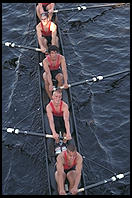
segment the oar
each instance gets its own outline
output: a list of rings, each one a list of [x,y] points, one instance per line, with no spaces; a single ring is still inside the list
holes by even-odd
[[[80,6],[73,8],[66,8],[52,11],[55,13],[66,11],[72,11],[76,10],[83,11],[81,10],[91,9],[104,7],[108,7],[119,6],[127,4],[125,3],[116,3],[112,4],[104,4],[100,5],[86,6]]]
[[[4,42],[6,43],[1,43],[4,45],[8,47],[15,48],[21,48],[31,50],[37,51],[41,52],[41,49],[28,46],[18,45],[12,42]]]
[[[102,76],[93,77],[93,78],[88,80],[84,80],[82,81],[69,84],[68,87],[71,87],[83,84],[87,83],[96,82],[104,79],[118,75],[123,73],[130,72],[130,70],[125,70],[123,71],[114,73]],[[58,89],[64,89],[64,86],[60,86],[62,87],[53,88],[54,91]]]
[[[82,188],[78,189],[78,192],[82,192],[89,189],[102,185],[110,182],[114,182],[123,178],[126,176],[127,176],[131,173],[129,172],[127,172],[123,174],[122,173],[117,175],[112,176],[112,177],[101,181],[94,184],[89,185]],[[66,194],[68,195],[72,194],[70,193],[70,192]]]
[[[3,129],[7,131],[6,132],[14,134],[22,134],[26,135],[39,136],[49,138],[53,138],[53,135],[41,133],[32,132],[26,131],[22,131],[18,129],[10,128],[7,128]]]

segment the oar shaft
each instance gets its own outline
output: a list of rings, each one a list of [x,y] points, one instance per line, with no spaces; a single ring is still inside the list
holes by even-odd
[[[116,72],[112,74],[104,75],[103,78],[107,78],[115,76],[121,74],[131,71],[129,70],[123,70],[125,71],[117,72]]]
[[[96,77],[92,77],[94,78],[88,80],[84,80],[82,81],[69,84],[68,87],[72,87],[87,83],[96,82],[104,79],[107,78],[115,76],[121,74],[128,72],[130,72],[130,70],[125,70],[123,71],[122,71],[110,74],[102,76],[101,75]],[[53,89],[54,91],[58,89],[64,89],[64,86],[60,86],[62,87],[58,87]]]
[[[115,3],[111,4],[107,4],[97,5],[93,6],[95,5],[87,7],[87,9],[99,8],[104,7],[109,7],[118,6],[125,5],[125,3]]]
[[[99,186],[107,183],[116,181],[125,177],[126,175],[127,177],[130,173],[131,172],[127,172],[123,174],[122,173],[117,175],[115,175],[112,177],[108,179],[106,179],[102,181],[98,182],[94,184],[89,185],[83,188],[81,188],[77,191],[80,192],[81,192],[85,190],[91,189],[91,188]]]
[[[49,138],[53,138],[53,135],[41,133],[40,132],[36,133],[37,132],[22,131],[18,129],[11,128],[7,128],[6,130],[8,133],[17,134],[21,134],[28,135],[37,136]]]
[[[69,87],[77,86],[83,84],[94,81],[92,79],[90,80],[84,80],[82,81],[69,84]]]
[[[102,185],[109,182],[113,182],[112,181],[111,177],[110,179],[105,180],[98,182],[94,184],[92,184],[83,188],[78,189],[78,192],[82,192],[89,189]]]
[[[8,47],[17,48],[21,48],[30,50],[39,51],[41,52],[41,49],[28,46],[18,45],[12,42],[13,43],[9,42],[5,42],[4,45]]]
[[[85,187],[78,189],[78,192],[82,192],[89,189],[102,185],[110,182],[114,182],[125,177],[126,176],[130,175],[130,172],[129,171],[123,174],[122,173],[117,175],[112,176],[112,177],[101,181],[94,184],[89,185]],[[67,193],[67,195],[70,195],[72,193]]]
[[[52,11],[55,13],[66,11],[73,11],[79,9],[76,7],[74,8],[68,8],[56,10]]]
[[[131,71],[129,70],[125,70],[123,71],[114,73],[102,76],[101,75],[96,77],[93,77],[93,78],[89,80],[85,80],[78,82],[70,84],[69,87],[71,87],[79,85],[86,83],[94,82],[102,80],[106,78],[112,77],[117,75],[125,73]]]
[[[72,11],[76,10],[80,11],[88,9],[92,9],[96,8],[107,7],[120,6],[126,4],[124,3],[115,3],[111,4],[104,4],[100,5],[86,6],[80,6],[73,8],[67,8],[56,10],[54,10],[54,14],[55,13],[66,11]]]

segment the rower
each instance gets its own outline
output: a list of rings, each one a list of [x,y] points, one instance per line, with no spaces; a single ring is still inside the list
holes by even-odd
[[[55,3],[38,3],[38,5],[36,7],[36,12],[39,19],[41,20],[41,14],[45,12],[48,12],[48,17],[51,22],[51,20],[52,18],[55,5]]]
[[[58,191],[59,195],[66,195],[66,191],[64,188],[64,184],[66,179],[68,180],[69,184],[69,192],[73,195],[77,194],[78,190],[78,188],[80,181],[81,177],[82,165],[83,160],[82,156],[78,153],[74,144],[70,144],[67,146],[67,150],[60,153],[57,157],[56,168],[55,177],[58,187]]]
[[[68,105],[62,100],[62,92],[59,90],[57,90],[53,92],[52,99],[46,107],[47,115],[49,123],[50,128],[53,135],[54,140],[55,138],[55,143],[58,144],[60,140],[59,136],[59,132],[61,131],[63,139],[64,137],[66,138],[62,141],[65,143],[69,140],[71,140],[72,139],[70,131],[69,114]]]
[[[65,90],[66,89],[68,88],[67,78],[67,71],[65,57],[63,55],[59,54],[59,50],[55,45],[51,45],[48,49],[48,51],[49,55],[43,60],[43,65],[45,72],[43,73],[43,77],[45,84],[45,88],[48,95],[51,100],[52,98],[52,92],[54,87],[53,86],[53,81],[57,81],[57,86],[59,87],[63,85]]]
[[[47,53],[46,52],[48,49],[48,47],[50,44],[55,45],[58,47],[59,46],[58,42],[57,29],[57,25],[49,20],[48,17],[48,13],[42,13],[41,16],[41,22],[37,25],[36,26],[37,35],[39,46],[40,44],[40,48],[43,53]]]

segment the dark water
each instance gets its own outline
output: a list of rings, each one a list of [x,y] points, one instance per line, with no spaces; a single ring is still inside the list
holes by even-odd
[[[109,78],[103,81],[87,85],[82,85],[72,88],[72,94],[81,149],[81,154],[85,155],[84,164],[84,171],[86,179],[88,185],[113,176],[114,172],[119,173],[123,173],[130,170],[130,77],[126,73],[118,76]],[[105,75],[130,68],[130,6],[124,6],[115,9],[103,8],[83,11],[76,14],[77,12],[72,13],[66,12],[59,14],[59,22],[61,29],[63,26],[63,39],[65,55],[68,68],[69,81],[74,82],[90,78],[96,75]],[[38,59],[36,52],[24,50],[19,51],[11,48],[3,47],[2,50],[2,127],[12,127],[16,126],[22,130],[39,131],[43,130],[42,129],[40,108],[38,74],[38,67],[37,63]],[[47,195],[47,178],[45,156],[44,143],[42,138],[25,136],[15,136],[8,134],[3,131],[2,134],[2,191],[3,195]],[[12,41],[22,45],[33,46],[37,46],[35,28],[36,21],[35,14],[35,4],[31,3],[2,3],[2,41]],[[102,195],[106,194],[111,195],[130,195],[129,176],[121,180],[89,190],[89,195]],[[78,5],[77,3],[61,3],[56,5],[58,8],[69,7],[74,7]],[[74,15],[69,22],[65,20]],[[88,3],[85,5],[93,5]]]

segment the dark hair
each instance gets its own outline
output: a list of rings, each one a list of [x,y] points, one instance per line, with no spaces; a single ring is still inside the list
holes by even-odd
[[[48,51],[49,55],[51,51],[55,51],[59,52],[59,50],[57,46],[55,45],[50,45],[48,49]]]
[[[68,144],[67,149],[68,150],[72,152],[76,151],[76,147],[75,144]]]

